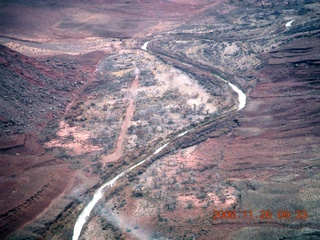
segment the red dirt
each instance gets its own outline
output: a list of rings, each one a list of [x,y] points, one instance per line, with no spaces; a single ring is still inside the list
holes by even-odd
[[[0,150],[9,149],[15,147],[23,146],[25,141],[25,135],[21,135],[15,134],[17,135],[5,136],[5,137],[0,139]]]
[[[117,160],[122,156],[123,150],[123,145],[128,128],[131,126],[131,120],[133,116],[134,110],[134,98],[130,99],[129,104],[126,110],[126,113],[125,118],[122,123],[121,129],[119,135],[114,153],[113,153],[102,158],[102,163],[105,165],[110,162],[113,162]],[[130,90],[132,95],[134,96],[138,88],[139,73],[136,73],[135,77],[132,83],[131,88]]]
[[[104,53],[100,52],[94,52],[77,57],[73,56],[73,63],[70,65],[70,56],[62,55],[40,61],[34,58],[27,57],[1,46],[0,58],[4,68],[3,80],[5,85],[11,84],[15,87],[14,94],[7,88],[1,88],[2,96],[9,96],[6,100],[1,99],[2,110],[7,117],[1,116],[0,143],[0,159],[1,164],[0,173],[0,220],[0,238],[4,239],[7,235],[27,223],[34,220],[41,213],[58,197],[66,191],[80,185],[82,181],[73,182],[75,171],[68,168],[69,164],[56,158],[51,154],[46,152],[43,147],[43,135],[39,142],[39,133],[51,124],[50,120],[63,117],[66,111],[63,107],[59,113],[55,111],[62,102],[67,110],[67,99],[71,105],[77,95],[81,93],[82,89],[93,80],[96,65]],[[15,101],[26,93],[18,87],[27,83],[28,91],[33,93],[45,90],[50,94],[45,100],[33,98],[33,95],[27,96],[29,101],[37,102],[33,105],[25,104],[26,99],[22,98],[19,108],[13,108]],[[80,87],[71,89],[69,83],[76,81],[84,83]],[[20,121],[21,112],[28,113],[31,109],[32,115],[28,115]],[[63,85],[68,87],[70,91],[57,90],[55,86],[62,87]],[[13,134],[17,129],[24,130],[25,134]],[[21,81],[17,81],[11,74],[18,74]],[[48,97],[56,97],[53,101],[46,101]],[[65,62],[64,67],[58,65],[61,61]],[[50,82],[42,81],[43,78]],[[83,74],[87,73],[86,79]],[[8,66],[7,62],[12,62]]]
[[[148,1],[81,1],[65,1],[67,2],[46,1],[45,5],[39,4],[13,3],[4,5],[0,11],[0,31],[2,35],[31,40],[36,40],[42,42],[47,42],[53,39],[63,39],[93,37],[107,37],[126,38],[149,33],[159,24],[159,30],[167,29],[175,24],[188,20],[194,13],[204,7],[201,3],[194,1],[160,1],[156,0]],[[221,2],[221,0],[213,0],[205,5]],[[131,21],[133,15],[138,21]],[[13,21],[8,21],[8,19],[16,19]],[[97,8],[95,4],[99,4]]]
[[[1,153],[1,169],[0,173],[1,179],[0,183],[1,187],[1,208],[0,212],[1,220],[0,228],[1,230],[0,235],[3,237],[14,229],[28,221],[32,220],[38,214],[42,212],[45,207],[59,194],[63,191],[72,175],[68,169],[67,164],[60,160],[52,158],[48,155],[44,155],[44,149],[36,142],[36,138],[29,133],[25,138],[25,144],[12,148]]]
[[[218,138],[211,138],[199,145],[161,160],[159,178],[167,184],[165,191],[170,192],[174,188],[168,179],[174,177],[174,171],[179,171],[178,182],[189,181],[189,172],[196,172],[193,177],[194,185],[187,183],[184,190],[175,192],[181,206],[176,212],[161,212],[161,222],[155,211],[148,216],[136,221],[143,226],[150,222],[153,229],[161,231],[166,218],[173,219],[173,231],[180,232],[191,230],[198,233],[205,232],[204,239],[214,235],[217,239],[226,238],[231,232],[243,227],[243,223],[226,224],[222,222],[211,224],[212,208],[202,209],[203,204],[194,196],[199,193],[200,182],[220,189],[215,192],[211,192],[207,195],[214,208],[237,207],[241,201],[234,186],[239,182],[256,180],[265,183],[275,176],[298,175],[297,180],[305,180],[319,172],[315,160],[320,157],[319,142],[319,74],[319,39],[315,37],[304,37],[290,42],[279,49],[261,56],[266,63],[263,69],[253,73],[259,80],[255,89],[251,92],[245,109],[228,117],[239,125],[228,134]],[[5,100],[0,98],[2,110],[0,118],[2,128],[0,134],[0,237],[4,238],[10,233],[31,222],[49,208],[55,199],[62,198],[81,184],[85,185],[88,176],[81,171],[70,170],[68,164],[45,151],[37,136],[47,125],[48,121],[62,119],[71,105],[82,97],[83,88],[92,82],[97,61],[106,53],[96,52],[80,56],[61,55],[53,57],[43,57],[42,61],[24,56],[5,47],[1,47],[0,64],[4,78],[1,83],[16,87],[11,93],[4,92],[6,88],[0,88],[1,96],[10,95]],[[141,36],[158,31],[162,31],[187,20],[207,4],[213,4],[221,1],[210,1],[206,4],[195,1],[180,0],[167,2],[163,1],[123,1],[75,1],[64,3],[51,2],[50,8],[46,5],[33,6],[28,3],[7,4],[0,9],[0,32],[7,37],[25,39],[38,42],[73,41],[93,36],[104,38],[125,38]],[[117,159],[121,156],[124,138],[134,111],[134,100],[131,98],[114,153],[102,159],[104,164]],[[132,197],[129,187],[126,191],[129,208],[123,212],[123,216],[133,216],[140,200]],[[208,225],[184,224],[195,216],[207,220]],[[290,49],[303,46],[310,47],[307,53],[294,54]],[[22,113],[31,113],[21,117],[25,122],[17,124],[9,121],[19,118]],[[137,89],[138,75],[130,88],[133,92]],[[194,202],[195,208],[186,210],[187,202]],[[245,226],[268,224],[252,221]],[[161,192],[159,198],[163,204],[166,200],[164,196]],[[141,16],[138,20],[132,23],[132,16]],[[18,108],[13,104],[17,101],[23,105]],[[29,85],[20,87],[18,80]],[[16,134],[23,128],[25,134]],[[307,222],[308,227],[318,227]],[[47,102],[53,96],[58,99]],[[43,93],[42,98],[37,94],[32,93]],[[99,3],[98,9],[93,3]],[[172,161],[176,162],[176,166],[172,166]],[[28,96],[23,95],[27,90]],[[181,219],[186,222],[178,223]],[[149,172],[143,173],[148,176]]]
[[[319,101],[319,69],[317,64],[310,64],[313,55],[320,53],[316,38],[310,38],[306,41],[312,50],[307,54],[293,53],[286,49],[301,47],[300,39],[295,40],[275,51],[263,56],[267,64],[257,73],[259,80],[256,87],[249,95],[248,104],[245,109],[226,116],[239,124],[231,132],[218,138],[211,138],[196,146],[181,150],[177,153],[157,160],[143,174],[139,175],[138,180],[124,191],[119,191],[117,196],[109,200],[107,206],[117,205],[117,197],[126,199],[126,206],[108,209],[119,222],[121,229],[129,239],[140,239],[145,233],[148,237],[153,231],[167,237],[181,238],[183,233],[198,237],[195,239],[237,239],[240,230],[252,235],[257,227],[268,227],[279,232],[283,229],[307,227],[314,229],[319,229],[317,208],[314,202],[319,200],[317,193],[318,186],[320,148]],[[212,220],[213,210],[235,209],[238,213],[246,209],[251,210],[256,214],[265,209],[289,209],[293,212],[302,208],[308,209],[310,221],[291,220],[292,224],[282,222],[275,216],[269,221],[258,219]],[[141,195],[135,197],[133,193],[138,191]],[[205,195],[201,201],[201,192]],[[131,232],[126,232],[126,228],[130,228]],[[192,203],[190,209],[187,203]]]

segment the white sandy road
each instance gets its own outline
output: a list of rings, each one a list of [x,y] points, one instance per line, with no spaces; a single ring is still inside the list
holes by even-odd
[[[228,84],[233,90],[234,91],[238,94],[239,103],[238,108],[238,110],[240,110],[244,108],[246,104],[246,96],[238,87],[233,84],[229,82],[228,83]]]
[[[296,20],[292,20],[288,22],[284,25],[288,28],[291,27],[293,22]]]

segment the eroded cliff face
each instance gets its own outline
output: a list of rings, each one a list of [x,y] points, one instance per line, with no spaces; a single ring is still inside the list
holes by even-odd
[[[0,237],[18,239],[29,237],[43,239],[71,239],[73,226],[78,215],[99,185],[135,162],[149,156],[166,143],[171,142],[140,166],[116,182],[114,189],[108,189],[84,228],[81,239],[115,239],[120,238],[135,239],[160,238],[189,239],[262,239],[268,233],[276,237],[312,239],[319,236],[319,145],[319,95],[319,4],[312,1],[249,1],[209,1],[198,3],[194,1],[114,1],[106,3],[99,1],[84,1],[52,4],[50,10],[44,5],[35,6],[17,1],[1,10],[17,14],[13,7],[27,10],[19,17],[26,20],[31,11],[37,16],[49,15],[47,19],[30,32],[16,21],[2,31],[6,36],[1,38],[2,43],[25,54],[38,57],[27,57],[6,47],[0,49],[1,92],[0,133],[1,192],[0,197]],[[224,80],[234,84],[247,94],[247,106],[238,112],[238,96]],[[236,219],[213,218],[214,210],[235,210],[238,214]],[[279,219],[277,212],[290,210],[290,219]],[[115,17],[115,22],[104,29],[99,23],[109,23]],[[121,27],[132,21],[130,31]],[[59,11],[67,6],[71,7],[61,16]],[[139,48],[147,41],[148,45],[143,51]],[[83,55],[60,55],[64,52]],[[273,215],[263,215],[269,209]],[[35,34],[46,28],[41,36]],[[135,88],[130,87],[135,80]]]

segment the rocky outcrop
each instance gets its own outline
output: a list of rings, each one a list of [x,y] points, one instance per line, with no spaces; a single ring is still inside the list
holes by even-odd
[[[7,136],[0,139],[0,150],[5,150],[13,148],[22,146],[24,145],[26,136],[23,134],[20,135],[18,134],[15,135]]]

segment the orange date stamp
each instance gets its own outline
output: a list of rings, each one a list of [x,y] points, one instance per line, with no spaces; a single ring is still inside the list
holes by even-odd
[[[260,210],[258,214],[254,214],[252,210],[245,210],[237,212],[236,210],[213,210],[213,214],[212,219],[215,220],[225,220],[246,219],[270,220],[274,219],[283,220],[305,220],[308,218],[308,214],[307,210],[297,210],[293,211],[285,210],[278,210],[277,212],[273,212],[270,210]]]

